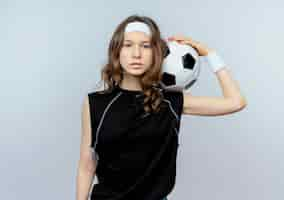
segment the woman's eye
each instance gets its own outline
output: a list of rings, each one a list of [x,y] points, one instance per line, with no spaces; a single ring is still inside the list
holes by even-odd
[[[148,45],[144,45],[145,48],[150,48],[152,46]]]
[[[143,45],[143,48],[151,48],[151,45]],[[122,46],[129,47],[132,45],[130,44],[125,44]]]

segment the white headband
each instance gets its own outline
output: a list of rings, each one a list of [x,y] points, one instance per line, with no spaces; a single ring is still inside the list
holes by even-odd
[[[126,27],[125,28],[125,32],[140,31],[146,33],[147,35],[151,35],[151,31],[147,24],[143,23],[144,22],[140,22],[136,21],[138,22],[132,22],[128,23]]]

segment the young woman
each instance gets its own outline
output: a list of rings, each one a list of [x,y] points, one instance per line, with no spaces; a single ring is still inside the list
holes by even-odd
[[[223,97],[208,97],[194,96],[189,93],[183,93],[183,91],[165,89],[161,84],[161,68],[165,52],[165,41],[161,37],[159,29],[155,22],[150,17],[132,15],[118,25],[110,41],[108,52],[108,62],[102,70],[102,80],[106,83],[107,89],[89,92],[84,101],[82,111],[82,134],[77,179],[76,192],[77,200],[84,200],[88,199],[94,176],[96,173],[99,182],[92,187],[90,198],[94,200],[167,200],[167,195],[174,189],[176,173],[176,160],[178,145],[178,135],[180,127],[181,114],[204,115],[223,115],[239,111],[247,105],[245,99],[240,93],[237,83],[232,78],[221,59],[214,50],[188,37],[178,35],[167,38],[169,40],[174,40],[180,43],[190,45],[196,49],[200,56],[205,56],[208,60],[219,80],[223,93]]]

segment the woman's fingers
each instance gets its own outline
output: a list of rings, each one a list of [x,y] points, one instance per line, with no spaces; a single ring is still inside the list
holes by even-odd
[[[195,46],[196,43],[189,37],[187,37],[179,35],[176,35],[168,37],[168,40],[171,41],[175,41],[181,44],[189,44],[193,46]]]
[[[168,40],[171,41],[177,41],[178,43],[185,44],[189,44],[194,46],[198,43],[196,42],[192,39],[193,38],[183,36],[181,35],[176,35],[168,37]]]
[[[189,37],[186,37],[182,35],[174,35],[167,38],[170,38],[168,39],[177,40],[182,40],[180,41],[185,40],[193,40]]]
[[[180,44],[184,44],[189,45],[195,49],[199,54],[201,56],[207,55],[209,52],[210,51],[214,51],[214,50],[209,48],[204,44],[198,41],[193,40],[191,37],[186,37],[182,35],[178,34],[176,35],[174,35],[167,38],[170,41],[175,41],[179,43]]]
[[[184,41],[185,39],[186,38],[174,37],[169,37],[169,41]]]

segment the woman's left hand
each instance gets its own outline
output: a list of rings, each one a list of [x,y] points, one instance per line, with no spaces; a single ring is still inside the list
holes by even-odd
[[[181,35],[175,35],[167,38],[168,41],[175,41],[181,44],[184,44],[189,45],[195,49],[198,52],[199,56],[207,56],[209,52],[214,51],[213,49],[209,48],[205,45],[197,41],[194,41],[192,38],[183,36]]]

